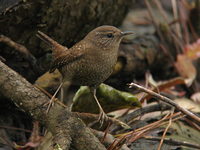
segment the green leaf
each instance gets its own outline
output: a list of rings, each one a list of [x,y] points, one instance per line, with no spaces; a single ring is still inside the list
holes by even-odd
[[[127,92],[120,91],[115,89],[110,86],[103,84],[101,84],[97,89],[97,97],[99,101],[105,112],[109,112],[124,108],[137,107],[141,107],[141,104],[136,96]],[[72,111],[81,112],[96,113],[100,112],[99,111],[98,107],[91,93],[89,88],[86,86],[82,86],[77,92],[74,97],[73,100]]]

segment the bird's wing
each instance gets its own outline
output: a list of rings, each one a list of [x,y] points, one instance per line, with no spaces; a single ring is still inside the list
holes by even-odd
[[[68,50],[68,48],[64,46],[63,46],[54,40],[44,33],[40,31],[38,31],[36,35],[36,36],[42,40],[50,46],[52,47],[53,56],[56,58],[57,57],[58,57],[64,53],[65,53],[66,50]]]
[[[53,62],[49,71],[51,73],[55,71],[55,69],[59,69],[66,65],[70,64],[68,63],[73,63],[75,61],[79,59],[81,59],[81,56],[82,58],[84,54],[83,51],[79,50],[70,50],[66,51],[66,53],[56,58]]]

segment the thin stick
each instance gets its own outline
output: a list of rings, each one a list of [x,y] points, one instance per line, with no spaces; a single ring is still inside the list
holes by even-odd
[[[31,133],[33,131],[30,130],[19,128],[8,126],[0,126],[0,128],[3,128],[11,130],[23,131],[26,132]]]
[[[152,91],[141,86],[134,83],[130,83],[129,85],[129,89],[130,88],[134,87],[140,89],[138,90],[142,90],[142,91],[147,93],[153,96],[154,97],[159,99],[164,102],[173,106],[177,109],[179,110],[184,114],[195,120],[199,123],[200,123],[200,118],[196,115],[190,111],[180,106],[174,102],[172,102],[174,101],[164,96],[158,94]]]
[[[102,139],[101,140],[100,139],[101,143],[103,143],[109,131],[110,125],[111,127],[111,123],[110,121],[104,133],[104,135]]]
[[[25,54],[27,56],[28,55],[32,55],[30,56],[34,57],[26,47],[22,45],[15,42],[9,38],[3,35],[0,35],[0,42],[4,43],[13,48],[19,52]]]
[[[183,52],[184,47],[182,46],[183,44],[182,40],[178,37],[179,36],[175,34],[177,33],[173,31],[168,25],[168,18],[165,11],[164,10],[164,9],[161,4],[160,1],[156,0],[153,0],[153,1],[156,5],[162,16],[166,21],[167,25],[168,26],[166,26],[168,30],[170,35],[174,41],[174,43],[176,47],[179,46],[179,49],[180,47]],[[177,50],[179,50],[178,48]]]
[[[177,1],[175,0],[171,0],[173,13],[175,21],[177,18],[178,20],[178,16],[177,5]],[[176,32],[178,37],[181,38],[182,38],[180,25],[181,24],[177,23],[175,25],[176,30],[174,31]]]
[[[162,145],[165,138],[165,136],[168,130],[172,123],[172,117],[169,118],[169,123],[165,129],[161,139],[157,150],[161,150]],[[170,114],[170,116],[172,116],[174,111],[174,108],[173,110]]]
[[[155,122],[147,125],[138,129],[132,131],[132,134],[131,132],[129,140],[126,141],[130,143],[133,142],[138,139],[140,138],[148,132],[153,129],[159,126],[160,126],[160,125],[162,122],[163,121],[169,116],[168,113],[167,115],[162,118],[162,119]]]
[[[24,46],[18,43],[17,43],[8,37],[3,35],[0,35],[0,43],[3,43],[7,45],[12,48],[13,48],[22,54],[23,58],[24,58],[29,62],[32,67],[33,70],[34,68],[34,71],[38,71],[38,67],[35,62],[37,61],[34,55],[32,55],[30,51]],[[1,56],[0,61],[2,58]]]
[[[160,30],[159,27],[158,23],[157,23],[155,18],[153,14],[153,10],[148,0],[146,0],[144,1],[146,6],[147,6],[148,10],[147,8],[150,17],[151,17],[153,25],[154,25],[159,36],[162,42],[164,43],[164,39]]]
[[[172,139],[166,138],[165,140],[164,138],[164,143],[171,145],[180,146],[184,146],[193,148],[200,149],[200,145],[196,144],[194,144],[187,142],[183,141],[179,141]],[[156,141],[160,141],[160,138],[151,136],[145,136],[142,138],[145,138],[147,140]]]

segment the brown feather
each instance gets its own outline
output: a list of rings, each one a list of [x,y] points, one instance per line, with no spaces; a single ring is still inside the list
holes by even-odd
[[[55,71],[55,69],[60,69],[64,66],[68,65],[68,64],[73,62],[79,59],[84,55],[83,51],[77,51],[73,50],[75,51],[71,50],[73,51],[68,51],[63,55],[59,57],[56,58],[53,62],[49,71],[51,73]]]

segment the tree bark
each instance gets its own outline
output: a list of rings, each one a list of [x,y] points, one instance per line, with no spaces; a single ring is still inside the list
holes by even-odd
[[[28,62],[18,53],[13,51],[13,49],[3,44],[0,45],[0,54],[8,61],[5,63],[25,77],[28,81],[33,82],[42,74],[48,70],[51,59],[49,52],[42,41],[35,36],[36,32],[40,30],[44,32],[53,38],[61,44],[65,45],[68,47],[70,47],[83,38],[88,32],[97,27],[101,25],[108,25],[119,26],[123,20],[127,12],[131,5],[132,0],[108,0],[85,0],[83,1],[77,0],[25,0],[27,1],[20,0],[2,0],[0,3],[0,33],[10,38],[14,41],[25,46],[36,57],[38,68],[36,69],[32,68]]]
[[[34,119],[39,121],[51,132],[54,137],[54,143],[63,149],[69,149],[72,142],[76,149],[93,150],[104,150],[105,148],[99,141],[91,132],[89,128],[86,127],[82,120],[73,115],[68,109],[64,109],[61,105],[56,104],[51,108],[48,114],[45,113],[47,108],[43,105],[48,102],[49,102],[49,98],[22,77],[17,73],[8,67],[0,61],[0,93],[7,98],[12,100],[18,107],[26,112],[31,115]]]

